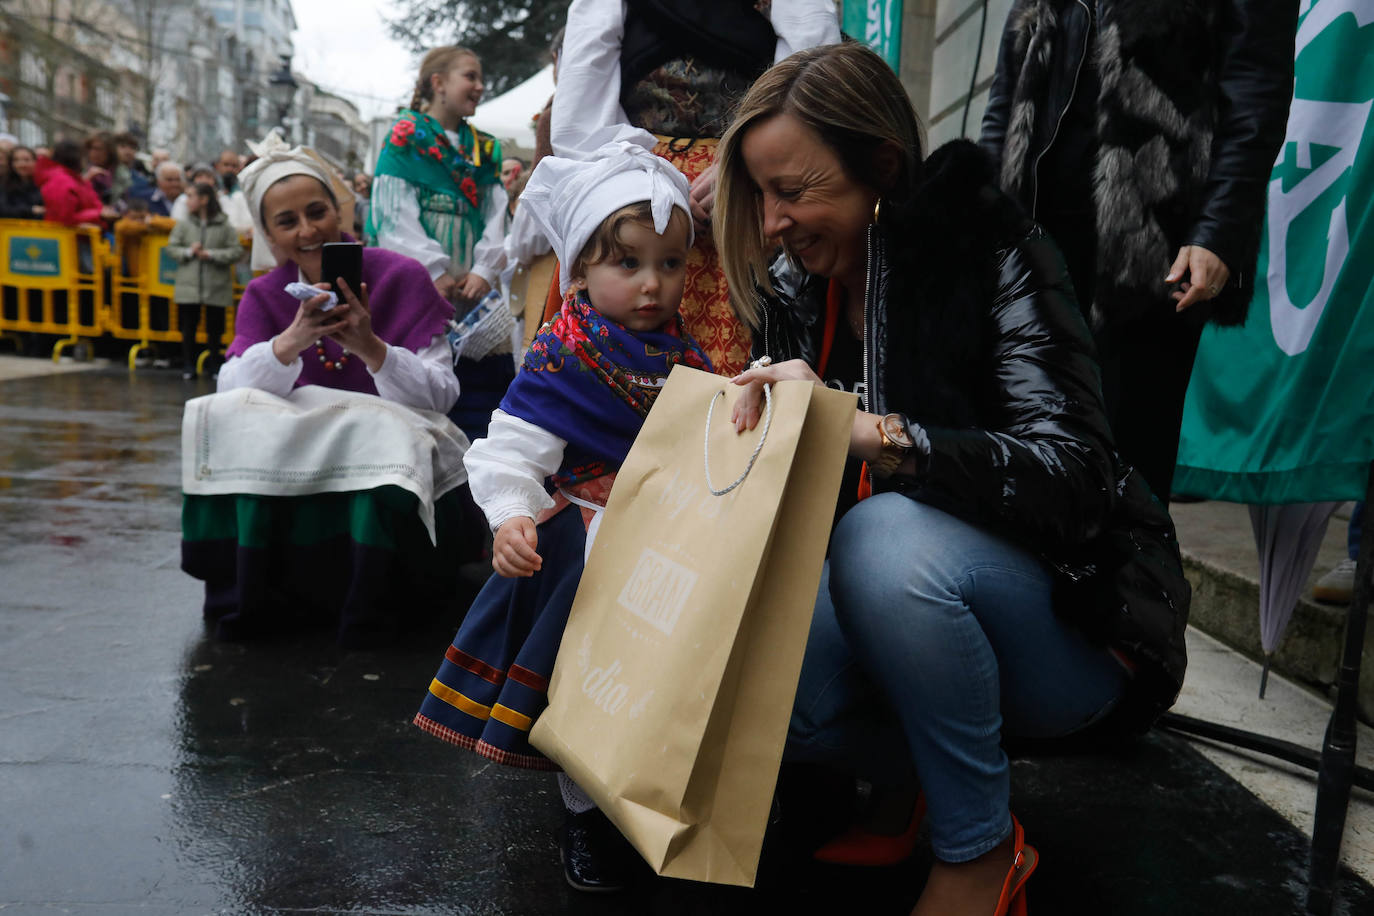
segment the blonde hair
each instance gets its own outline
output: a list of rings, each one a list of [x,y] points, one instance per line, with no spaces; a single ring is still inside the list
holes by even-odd
[[[419,74],[409,108],[420,112],[422,104],[426,106],[433,101],[433,93],[432,76],[446,74],[455,67],[461,58],[469,56],[480,63],[480,59],[476,53],[466,47],[454,45],[435,48],[426,53],[421,62]]]
[[[620,235],[626,223],[634,222],[653,229],[654,221],[650,201],[641,201],[626,206],[610,214],[599,224],[574,260],[569,270],[568,277],[574,280],[585,279],[587,270],[591,266],[622,257],[625,250]],[[688,216],[680,207],[674,206],[670,217],[669,226],[675,221],[687,222]]]
[[[913,193],[920,177],[923,157],[920,122],[897,77],[881,57],[859,43],[847,42],[799,51],[766,71],[743,97],[717,151],[717,185],[712,219],[714,239],[734,307],[740,318],[756,329],[760,321],[755,286],[772,293],[768,261],[777,248],[763,235],[760,193],[746,170],[741,148],[748,130],[781,113],[794,116],[837,154],[850,180],[878,190],[884,203],[904,203]],[[874,152],[889,141],[901,151],[897,172],[888,188],[874,184]]]

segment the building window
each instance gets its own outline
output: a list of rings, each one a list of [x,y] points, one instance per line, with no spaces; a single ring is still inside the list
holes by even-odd
[[[113,119],[115,114],[116,101],[114,91],[108,86],[102,84],[96,86],[96,105],[101,115]]]
[[[29,119],[18,120],[15,128],[16,134],[21,144],[32,147],[40,146],[47,142],[43,132],[39,125]]]
[[[28,51],[21,51],[20,64],[20,77],[22,81],[35,86],[45,86],[47,79],[47,69],[43,60],[36,55]]]

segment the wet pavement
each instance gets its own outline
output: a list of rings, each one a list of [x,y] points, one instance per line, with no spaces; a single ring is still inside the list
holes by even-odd
[[[207,641],[199,617],[200,585],[179,570],[179,427],[183,399],[209,390],[208,382],[184,383],[173,373],[110,369],[0,381],[0,909],[7,913],[228,913],[715,914],[759,911],[905,913],[919,891],[929,852],[895,869],[859,871],[816,866],[796,849],[818,824],[804,796],[783,796],[784,827],[769,842],[759,888],[749,892],[646,878],[628,894],[604,898],[578,895],[563,884],[554,836],[561,812],[552,776],[502,768],[425,736],[409,723],[451,634],[439,631],[387,652],[343,652],[321,639],[258,646]],[[1029,887],[1033,914],[1291,914],[1302,909],[1307,838],[1178,737],[1155,734],[1115,751],[1017,758],[1013,769],[1014,806],[1043,860]],[[1338,913],[1374,913],[1374,888],[1347,874],[1339,887]]]

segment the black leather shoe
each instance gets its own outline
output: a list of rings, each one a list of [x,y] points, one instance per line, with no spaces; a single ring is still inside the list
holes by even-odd
[[[602,812],[596,808],[579,814],[565,813],[565,819],[560,834],[560,852],[566,879],[569,885],[580,891],[598,893],[616,892],[624,889],[630,882],[635,854],[634,850]]]

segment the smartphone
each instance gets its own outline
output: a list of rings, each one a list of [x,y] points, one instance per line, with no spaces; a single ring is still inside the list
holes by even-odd
[[[344,300],[343,292],[338,288],[337,280],[342,277],[356,297],[360,292],[361,280],[363,247],[360,243],[342,242],[322,244],[322,258],[321,281],[330,283],[330,289],[338,295],[341,304]]]

